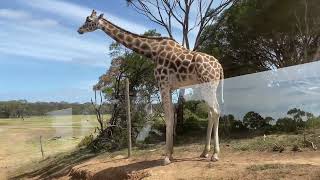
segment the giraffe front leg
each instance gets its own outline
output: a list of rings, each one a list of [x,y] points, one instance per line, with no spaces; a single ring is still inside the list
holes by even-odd
[[[164,165],[170,164],[172,159],[173,147],[173,127],[174,123],[173,112],[173,108],[171,99],[171,95],[170,90],[163,89],[162,91],[161,89],[161,94],[164,110],[165,114],[166,126],[166,143],[165,152]]]
[[[173,159],[172,155],[173,153],[173,133],[172,131],[173,127],[173,123],[166,123],[166,147],[165,152],[164,165],[166,165],[170,164]]]

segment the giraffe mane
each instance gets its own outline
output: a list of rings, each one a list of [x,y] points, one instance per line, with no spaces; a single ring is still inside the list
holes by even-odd
[[[169,39],[174,41],[177,42],[176,40],[170,37],[166,37],[160,36],[156,37],[158,36],[152,36],[140,35],[129,31],[122,28],[117,25],[116,25],[113,23],[109,21],[104,18],[101,18],[101,20],[106,21],[106,22],[111,24],[116,27],[120,29],[126,33],[133,34],[131,35],[143,38],[154,39],[162,40],[163,39]]]

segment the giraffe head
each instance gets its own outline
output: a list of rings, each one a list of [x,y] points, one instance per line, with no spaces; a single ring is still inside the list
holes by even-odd
[[[91,32],[97,30],[99,27],[99,21],[102,17],[103,19],[103,14],[101,14],[98,16],[97,17],[97,12],[94,10],[93,10],[90,16],[87,17],[85,23],[78,29],[78,33],[81,34],[85,33],[86,32]]]

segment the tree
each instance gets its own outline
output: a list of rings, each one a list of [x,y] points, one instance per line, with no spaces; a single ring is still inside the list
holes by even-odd
[[[206,53],[213,54],[220,59],[225,70],[225,76],[230,77],[290,66],[315,61],[319,57],[318,48],[320,45],[320,3],[316,0],[295,0],[297,1],[285,0],[280,1],[274,0],[265,1],[263,0],[241,0],[223,13],[217,24],[207,27],[202,35],[204,42],[200,49]]]
[[[221,117],[220,116],[219,127],[221,127],[222,131],[222,133],[228,136],[229,136],[233,126],[232,126],[235,120],[235,117],[231,114],[227,115],[225,115]]]
[[[243,119],[243,122],[246,127],[252,130],[255,130],[260,129],[267,125],[267,123],[263,117],[259,114],[255,112],[251,111],[247,113],[246,113]]]
[[[221,127],[222,131],[220,132],[228,136],[232,135],[232,133],[240,133],[247,132],[248,130],[248,129],[241,120],[236,120],[234,116],[231,114],[227,115],[225,115],[221,117],[220,118],[221,121],[219,121],[219,127]]]
[[[266,123],[270,124],[270,123],[274,121],[274,119],[273,118],[268,116],[269,117],[266,117],[264,118]]]
[[[63,109],[72,108],[72,114],[76,115],[83,114],[95,114],[94,109],[93,109],[91,104],[89,103],[85,103],[81,104],[77,103],[57,102],[28,102],[25,100],[17,100],[15,101],[4,101],[0,102],[0,118],[19,118],[23,119],[28,116],[43,116],[50,112]],[[110,107],[107,104],[105,109],[103,109],[102,113],[105,114]]]
[[[309,118],[306,122],[306,126],[309,128],[312,128],[313,132],[315,132],[315,128],[320,128],[320,117],[313,117]]]
[[[313,118],[314,116],[312,113],[306,112],[302,110],[297,108],[292,108],[294,109],[290,109],[287,113],[288,115],[292,116],[294,121],[296,122],[297,128],[305,128],[306,122],[309,119]]]
[[[292,118],[286,117],[284,118],[279,118],[276,123],[276,126],[279,131],[286,132],[295,132],[297,130],[296,121],[295,122]]]
[[[94,108],[97,121],[98,121],[100,127],[97,127],[98,130],[101,134],[104,130],[105,126],[105,121],[103,117],[103,113],[102,109],[103,105],[103,100],[102,93],[100,90],[99,95],[99,103],[97,100],[97,93],[95,90],[94,102],[91,98],[91,103],[93,108]]]
[[[153,117],[148,117],[145,108],[146,105],[151,103],[155,96],[158,96],[158,90],[156,86],[156,82],[153,75],[154,64],[149,60],[132,51],[127,50],[120,44],[115,42],[110,45],[110,48],[112,60],[111,65],[107,72],[100,77],[98,83],[94,86],[94,90],[99,90],[103,92],[105,96],[105,103],[111,103],[113,106],[110,120],[104,129],[94,141],[93,140],[94,147],[111,149],[123,147],[127,141],[127,136],[125,136],[126,132],[124,128],[126,125],[126,113],[125,88],[125,79],[129,79],[130,84],[129,86],[131,110],[132,114],[132,133],[133,137],[137,136],[139,131],[147,121],[153,119]],[[150,30],[143,35],[155,36],[159,36],[161,35],[154,30]],[[156,116],[160,114],[155,114]]]
[[[174,38],[173,30],[174,28],[178,31],[182,32],[176,34],[182,34],[182,39],[181,44],[190,50],[192,48],[190,32],[194,31],[196,35],[193,45],[193,50],[197,50],[203,42],[203,39],[200,38],[206,26],[209,26],[215,23],[215,21],[224,10],[232,5],[236,0],[219,0],[220,4],[215,7],[216,0],[202,1],[204,0],[156,0],[152,1],[148,0],[126,0],[126,2],[138,12],[146,17],[151,21],[163,27],[166,31],[170,38]],[[185,92],[183,88],[179,92],[178,105],[176,109],[176,119],[178,127],[177,129],[182,129],[183,121],[183,105],[184,99],[183,97]]]

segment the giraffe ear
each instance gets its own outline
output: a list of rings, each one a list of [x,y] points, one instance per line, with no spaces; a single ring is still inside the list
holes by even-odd
[[[103,18],[103,15],[105,14],[100,14],[98,18],[99,19]]]

